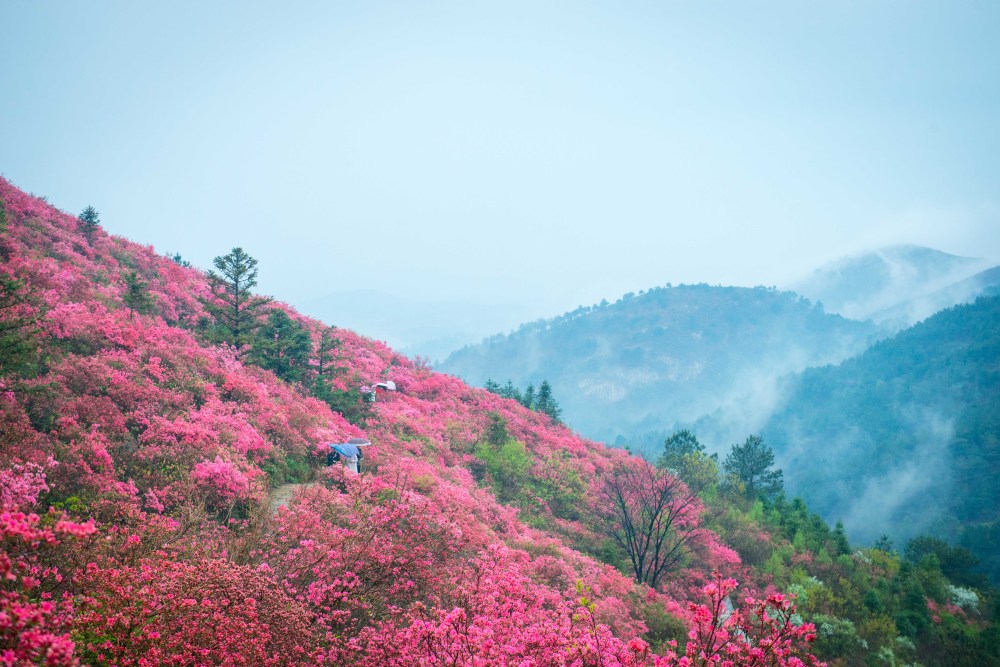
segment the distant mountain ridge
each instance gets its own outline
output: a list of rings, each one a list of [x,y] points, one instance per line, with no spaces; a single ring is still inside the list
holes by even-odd
[[[819,268],[802,281],[788,286],[794,291],[822,304],[827,311],[858,320],[871,319],[891,331],[901,330],[945,308],[974,299],[989,287],[1000,284],[1000,275],[987,271],[993,263],[985,259],[957,256],[918,245],[895,245],[833,261]]]
[[[839,361],[866,348],[876,333],[874,326],[829,314],[800,296],[770,288],[715,287],[704,284],[657,288],[638,294],[627,294],[615,303],[581,308],[556,318],[526,324],[510,335],[498,335],[452,354],[438,368],[480,385],[490,378],[501,381],[511,378],[519,386],[549,380],[568,424],[587,436],[609,441],[691,421],[725,407],[730,412],[720,418],[739,424],[739,431],[766,415],[778,377],[810,366]]]

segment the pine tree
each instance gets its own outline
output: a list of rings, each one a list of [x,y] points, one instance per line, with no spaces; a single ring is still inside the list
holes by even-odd
[[[251,289],[257,285],[257,260],[244,252],[242,248],[236,247],[227,255],[214,258],[213,263],[220,273],[208,271],[209,287],[214,298],[202,300],[214,322],[207,332],[210,341],[231,344],[239,351],[252,342],[255,333],[263,324],[260,318],[261,308],[269,303],[270,299],[252,294]]]
[[[535,388],[533,383],[529,383],[524,392],[520,401],[523,406],[529,409],[534,409],[534,405],[536,400],[535,393]]]
[[[179,265],[188,269],[191,265],[191,263],[183,258],[181,254],[178,252],[176,253],[168,253],[167,256],[170,260]]]
[[[0,273],[0,375],[17,374],[24,374],[31,368],[33,355],[36,349],[36,328],[37,314],[31,303],[31,295],[23,282],[7,274]]]
[[[683,465],[686,456],[693,454],[705,452],[705,448],[690,431],[685,429],[674,433],[664,441],[664,450],[657,463],[658,467],[679,471]]]
[[[308,384],[311,395],[327,404],[351,423],[363,428],[374,413],[373,405],[367,400],[368,394],[361,392],[362,379],[356,374],[346,383],[346,389],[338,389],[330,381],[341,377],[348,371],[347,367],[336,365],[340,357],[336,353],[344,343],[335,335],[336,327],[331,326],[322,331],[312,367],[313,376]]]
[[[770,447],[766,446],[760,436],[750,435],[742,445],[735,443],[723,463],[724,470],[743,485],[744,493],[748,499],[773,496],[783,489],[783,475],[781,469],[771,470],[774,463],[774,454]]]
[[[499,390],[499,395],[504,398],[516,400],[519,402],[521,401],[521,395],[519,390],[513,383],[511,379],[508,379],[505,385]]]
[[[552,394],[552,390],[547,380],[543,380],[539,388],[535,404],[534,410],[547,415],[556,423],[561,423],[560,419],[561,409]]]
[[[495,394],[500,394],[501,388],[499,384],[488,377],[483,387],[488,391]]]
[[[147,289],[148,283],[142,280],[139,276],[137,272],[133,271],[125,275],[125,290],[122,296],[124,302],[129,309],[129,319],[131,320],[135,312],[144,313],[153,305],[153,300]]]
[[[497,449],[501,447],[511,439],[506,420],[499,413],[493,412],[488,413],[489,423],[484,434],[485,441]]]
[[[692,488],[699,491],[709,485],[717,482],[718,472],[717,454],[707,455],[704,446],[698,440],[694,434],[687,430],[682,430],[675,433],[665,440],[663,451],[656,463],[657,467],[668,470],[678,476]]]
[[[342,345],[342,341],[335,336],[335,327],[331,326],[322,331],[320,341],[316,351],[316,361],[315,374],[317,380],[321,380],[326,376],[332,374],[338,374],[346,369],[342,367],[333,366],[332,364],[335,359],[333,353],[339,349]]]
[[[10,240],[8,236],[9,222],[4,201],[0,198],[0,260],[8,260],[11,251]]]
[[[98,211],[92,206],[87,206],[81,213],[78,219],[79,223],[78,227],[87,239],[89,245],[92,245],[94,235],[99,226],[100,222]]]
[[[273,372],[279,377],[290,382],[299,382],[307,369],[310,355],[312,351],[312,342],[308,331],[301,323],[291,318],[283,309],[275,309],[269,313],[266,323],[261,326],[254,340],[251,351],[248,356],[248,361]]]

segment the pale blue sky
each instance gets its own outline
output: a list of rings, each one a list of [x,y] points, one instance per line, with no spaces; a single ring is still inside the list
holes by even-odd
[[[253,3],[4,2],[0,57],[0,174],[73,213],[93,203],[109,231],[183,255],[202,267],[237,244],[260,259],[261,290],[306,305],[330,293],[369,289],[404,299],[499,304],[518,317],[545,316],[669,281],[779,285],[836,256],[886,243],[920,243],[958,254],[1000,257],[1000,2],[753,2]]]

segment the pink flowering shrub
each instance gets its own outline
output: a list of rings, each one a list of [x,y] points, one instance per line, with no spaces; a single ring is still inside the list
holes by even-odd
[[[0,664],[14,666],[39,664],[59,667],[77,664],[70,632],[75,611],[72,599],[67,593],[57,593],[65,575],[52,563],[51,554],[63,540],[90,535],[95,530],[92,524],[80,524],[51,516],[50,527],[44,527],[39,515],[7,510],[0,512]]]
[[[191,473],[191,478],[197,488],[207,495],[207,502],[212,508],[220,509],[234,506],[237,502],[246,502],[259,495],[254,483],[255,472],[245,472],[232,462],[218,456],[212,461],[203,461],[194,466]]]
[[[777,592],[760,601],[748,596],[739,608],[729,612],[726,603],[737,588],[737,581],[715,573],[713,581],[704,587],[703,592],[708,599],[708,605],[689,604],[695,620],[683,657],[672,651],[654,661],[656,667],[725,665],[791,667],[822,664],[808,650],[808,645],[816,640],[815,629],[811,624],[795,624],[793,617],[795,609],[791,601]]]
[[[73,633],[82,657],[91,663],[126,665],[196,664],[227,666],[244,665],[299,665],[312,662],[314,646],[310,613],[281,590],[281,586],[263,572],[213,559],[188,562],[178,561],[161,554],[130,567],[99,567],[92,563],[79,577],[78,584],[88,593],[81,599]]]
[[[0,471],[0,508],[10,511],[34,506],[38,499],[39,495],[49,490],[43,466],[33,463],[20,464],[16,463],[8,469]]]
[[[434,512],[421,496],[389,485],[378,479],[361,479],[351,476],[347,495],[316,487],[301,495],[291,509],[278,511],[273,530],[251,554],[251,564],[277,577],[288,594],[314,612],[315,622],[328,646],[328,656],[332,660],[343,654],[347,639],[363,628],[387,618],[425,599],[442,581],[444,566],[456,558],[465,541],[452,524]]]
[[[385,665],[401,666],[419,664],[432,666],[515,665],[593,665],[621,666],[645,664],[646,644],[636,640],[627,644],[614,636],[607,627],[594,621],[594,605],[584,596],[569,601],[554,591],[538,585],[521,571],[527,557],[499,546],[493,546],[451,574],[466,583],[462,587],[450,589],[437,600],[433,608],[420,607],[364,631],[353,645],[358,652],[353,664],[366,666]]]

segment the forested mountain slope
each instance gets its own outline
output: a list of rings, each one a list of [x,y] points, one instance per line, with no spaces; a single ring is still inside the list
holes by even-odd
[[[795,294],[764,288],[715,287],[706,285],[680,285],[627,295],[615,303],[579,309],[554,319],[525,325],[511,335],[499,335],[453,353],[439,368],[480,386],[489,378],[503,382],[508,377],[520,386],[548,379],[561,405],[565,421],[584,435],[608,441],[635,442],[642,433],[692,423],[703,415],[714,413],[718,431],[725,434],[729,425],[740,438],[761,424],[769,412],[779,376],[811,366],[838,361],[865,348],[876,331],[873,326],[828,314]],[[724,436],[719,445],[730,443]]]
[[[837,366],[809,370],[796,379],[788,401],[773,415],[763,434],[776,450],[784,466],[796,472],[788,477],[791,490],[804,496],[828,520],[843,520],[852,536],[870,541],[885,533],[903,540],[918,532],[931,531],[960,542],[982,557],[995,580],[1000,580],[1000,487],[995,479],[1000,469],[1000,297],[984,297],[971,304],[948,309]]]

